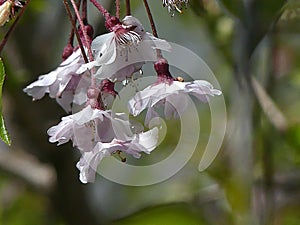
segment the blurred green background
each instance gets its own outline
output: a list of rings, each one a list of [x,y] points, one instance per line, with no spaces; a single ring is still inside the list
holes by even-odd
[[[3,112],[12,141],[12,147],[7,147],[4,143],[0,143],[0,225],[35,225],[39,224],[70,225],[96,224],[131,225],[174,225],[244,225],[249,224],[296,225],[300,224],[300,122],[299,116],[300,108],[300,3],[296,0],[291,1],[251,0],[191,0],[182,14],[176,13],[174,17],[170,16],[160,0],[149,1],[160,38],[176,43],[190,49],[202,58],[213,71],[222,89],[228,113],[227,130],[221,150],[211,166],[201,174],[197,168],[210,133],[210,111],[207,105],[199,104],[199,116],[201,124],[201,130],[198,147],[189,163],[173,177],[161,183],[143,187],[133,187],[116,184],[98,175],[95,183],[85,185],[80,183],[75,165],[80,156],[69,143],[59,147],[49,143],[46,131],[50,126],[57,123],[65,113],[53,100],[46,97],[39,101],[34,102],[22,92],[23,88],[42,74],[47,73],[56,67],[61,61],[61,55],[69,37],[70,25],[62,1],[47,1],[39,0],[31,2],[16,29],[10,37],[2,55],[7,70],[3,98]],[[180,125],[178,121],[166,121],[168,130],[166,138],[158,150],[151,154],[152,159],[143,156],[141,164],[153,159],[160,159],[167,156],[176,144]],[[132,14],[140,20],[148,31],[151,30],[142,1],[132,0]],[[94,27],[96,36],[104,33],[103,18],[91,5],[89,11],[89,21]],[[106,0],[101,1],[113,13],[115,2]],[[12,22],[0,28],[0,35],[2,39]],[[124,0],[122,4],[122,16],[125,12]],[[144,74],[149,72],[145,69]]]

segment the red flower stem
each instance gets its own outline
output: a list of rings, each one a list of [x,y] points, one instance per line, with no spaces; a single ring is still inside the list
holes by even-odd
[[[120,18],[120,0],[116,0],[116,4],[115,2],[116,6],[116,17],[119,18]]]
[[[74,36],[75,32],[73,27],[72,30],[71,30],[68,43],[73,47],[74,43]]]
[[[107,10],[98,2],[96,1],[98,0],[90,0],[90,1],[102,14],[105,18],[107,20],[111,18],[111,16]]]
[[[151,27],[153,35],[158,38],[158,36],[155,24],[150,8],[148,3],[147,0],[143,0],[145,7],[145,8],[147,12],[148,18],[150,22]],[[160,49],[157,49],[156,51],[158,59],[159,58],[163,58],[162,54]]]
[[[85,41],[86,46],[88,51],[89,59],[91,61],[95,60],[94,59],[91,49],[91,46],[90,45],[88,36],[83,22],[80,15],[76,4],[74,0],[70,0],[72,4],[74,10],[78,21],[79,21],[80,26],[82,30]]]
[[[71,13],[69,5],[67,1],[68,0],[63,0],[68,16],[71,23],[77,39],[79,46],[81,50],[82,55],[84,59],[85,63],[88,63],[88,59],[85,53],[85,51],[79,34],[77,30],[76,25],[75,19],[73,19],[72,13]]]
[[[87,0],[83,0],[82,3],[82,19],[85,25],[87,22]]]
[[[72,25],[72,29],[70,33],[69,42],[67,42],[71,44],[72,47],[73,45],[74,39],[75,31]],[[81,0],[79,0],[77,4],[77,7],[79,7],[81,3]],[[74,23],[76,24],[77,20],[76,16],[74,19]]]
[[[131,15],[131,11],[130,0],[126,0],[126,14],[127,16]]]
[[[22,9],[18,15],[9,29],[5,35],[2,41],[1,40],[0,49],[0,56],[1,54],[3,49],[6,44],[11,33],[12,33],[16,26],[19,20],[25,11],[30,1],[31,0],[27,0],[25,5],[22,8]]]
[[[145,8],[147,12],[148,18],[150,22],[151,27],[153,35],[156,37],[158,37],[157,31],[156,28],[152,14],[149,6],[147,0],[143,0],[145,7]]]

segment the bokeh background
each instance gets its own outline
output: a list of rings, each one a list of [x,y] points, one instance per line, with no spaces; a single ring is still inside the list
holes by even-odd
[[[21,90],[40,75],[55,69],[61,61],[62,51],[67,42],[70,29],[70,25],[62,1],[47,1],[39,0],[31,2],[17,27],[9,39],[2,54],[7,74],[4,87],[3,100],[3,112],[12,141],[11,147],[7,147],[4,143],[0,143],[0,225],[34,225],[38,224],[69,225],[123,224],[134,225],[174,224],[179,225],[251,225],[255,224],[270,225],[296,225],[300,224],[300,73],[300,1],[268,0],[192,0],[182,14],[176,13],[174,17],[170,16],[160,0],[149,1],[160,38],[176,43],[190,49],[202,58],[213,71],[221,86],[225,100],[228,114],[226,135],[221,150],[211,166],[201,174],[197,168],[210,132],[210,111],[207,105],[199,104],[199,116],[201,124],[201,130],[198,147],[189,163],[173,177],[161,183],[143,187],[133,187],[116,184],[98,175],[95,183],[85,185],[80,183],[75,165],[80,156],[70,143],[58,147],[48,142],[47,129],[58,122],[65,113],[53,100],[46,97],[39,101],[34,102]],[[160,148],[150,156],[160,159],[168,156],[178,141],[180,124],[177,120],[166,121],[168,130],[167,135]],[[103,23],[103,17],[90,5],[89,10],[89,21],[94,27],[96,36],[106,32]],[[132,0],[132,14],[140,20],[148,31],[151,31],[142,1]],[[114,12],[114,2],[109,0],[101,1],[112,12]],[[0,35],[2,39],[12,22],[0,28]],[[121,1],[123,16],[125,12],[124,1]],[[148,163],[146,155],[141,163]]]

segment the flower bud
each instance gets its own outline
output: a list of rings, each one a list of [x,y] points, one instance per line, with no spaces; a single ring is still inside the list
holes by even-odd
[[[68,44],[65,48],[64,48],[62,56],[62,59],[65,60],[72,54],[74,50],[73,46],[69,43]]]

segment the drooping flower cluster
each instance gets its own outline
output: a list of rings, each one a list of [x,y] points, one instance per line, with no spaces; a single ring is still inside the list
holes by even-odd
[[[166,41],[158,38],[147,32],[138,19],[132,16],[126,16],[121,22],[117,17],[111,16],[105,11],[106,22],[105,26],[111,32],[98,36],[92,40],[93,30],[86,20],[84,25],[79,28],[80,41],[84,46],[74,48],[70,41],[63,52],[63,62],[54,70],[47,74],[41,76],[23,90],[35,100],[40,99],[46,94],[53,98],[69,113],[73,108],[76,113],[63,117],[58,125],[51,127],[48,131],[49,141],[61,145],[71,141],[74,147],[81,151],[81,158],[77,164],[80,174],[80,180],[84,183],[93,182],[99,164],[103,158],[114,155],[125,161],[124,154],[139,158],[142,153],[150,153],[158,146],[158,127],[146,130],[141,126],[137,129],[133,129],[133,125],[126,114],[122,112],[115,112],[110,108],[116,97],[122,98],[115,89],[115,83],[129,83],[133,74],[141,70],[144,64],[148,62],[155,62],[154,66],[157,76],[157,81],[143,90],[136,93],[128,103],[129,112],[134,116],[139,115],[143,110],[148,109],[145,124],[147,125],[152,118],[158,116],[155,109],[162,105],[167,119],[177,114],[179,107],[182,113],[187,108],[182,105],[181,97],[192,94],[202,101],[208,101],[209,96],[220,95],[221,91],[214,89],[209,82],[201,80],[184,83],[182,79],[172,77],[169,71],[169,65],[162,55],[162,51],[171,51],[171,45]],[[179,10],[179,1],[165,1],[164,5],[170,8]],[[76,105],[76,109],[71,107]]]

